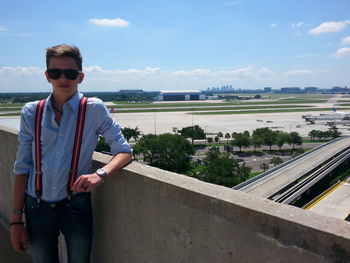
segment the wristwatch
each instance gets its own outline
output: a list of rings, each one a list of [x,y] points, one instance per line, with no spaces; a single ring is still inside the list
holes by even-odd
[[[107,174],[106,170],[102,169],[104,168],[99,168],[98,170],[97,168],[96,174],[104,180],[107,178]]]

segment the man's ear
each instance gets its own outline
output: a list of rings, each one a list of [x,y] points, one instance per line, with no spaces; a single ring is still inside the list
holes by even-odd
[[[47,71],[45,71],[45,75],[48,82],[51,83],[50,79],[49,79]]]
[[[83,72],[79,74],[79,84],[83,81],[84,77],[85,76]]]

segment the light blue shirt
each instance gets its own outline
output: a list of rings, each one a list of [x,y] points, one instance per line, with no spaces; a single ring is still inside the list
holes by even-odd
[[[76,125],[80,99],[83,95],[77,92],[71,99],[64,104],[63,110],[63,114],[59,127],[55,120],[55,116],[52,104],[52,95],[50,95],[46,101],[43,114],[41,133],[41,142],[42,152],[41,157],[42,169],[42,200],[49,201],[56,201],[61,200],[67,197],[67,183],[70,169],[75,137]],[[130,146],[125,139],[121,132],[120,126],[112,119],[108,110],[100,99],[94,98],[88,98],[81,149],[78,168],[78,176],[85,174],[91,173],[91,168],[92,156],[98,140],[99,135],[103,136],[106,142],[110,145],[112,154],[115,155],[121,152],[131,152],[132,150]],[[39,101],[28,103],[22,108],[20,126],[18,133],[19,146],[13,170],[15,174],[28,174],[29,176],[26,193],[36,198],[35,189],[35,145],[34,141],[35,137],[34,133],[36,107]]]

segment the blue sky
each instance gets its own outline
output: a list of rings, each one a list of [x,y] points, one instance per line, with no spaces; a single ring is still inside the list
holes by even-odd
[[[80,88],[83,91],[116,91],[122,89],[167,90],[192,90],[231,84],[234,89],[258,89],[269,87],[276,89],[289,86],[297,87],[316,86],[322,88],[330,88],[334,86],[350,86],[350,0],[226,0],[126,1],[102,1],[0,0],[0,92],[21,91],[50,91],[50,86],[44,78],[46,48],[61,43],[77,45],[80,49],[84,58],[83,66],[86,77]]]

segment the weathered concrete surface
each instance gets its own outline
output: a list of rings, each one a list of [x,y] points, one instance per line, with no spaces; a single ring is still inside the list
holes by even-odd
[[[223,187],[209,184],[184,176],[139,164],[135,162],[127,167],[120,173],[110,177],[106,183],[98,188],[93,194],[95,232],[92,256],[92,262],[123,262],[128,263],[147,262],[151,263],[210,262],[282,262],[295,263],[350,262],[350,223],[342,220],[325,217],[300,209],[276,203]],[[0,134],[0,145],[5,153],[1,153],[1,166],[12,166],[14,155],[6,154],[6,151],[13,152],[16,134],[11,130]],[[0,177],[1,192],[0,197],[0,216],[8,220],[10,207],[2,203],[11,199],[11,190],[13,181],[10,176],[3,174]],[[108,156],[95,153],[93,167],[98,167],[109,160]],[[4,193],[2,188],[8,188]]]

